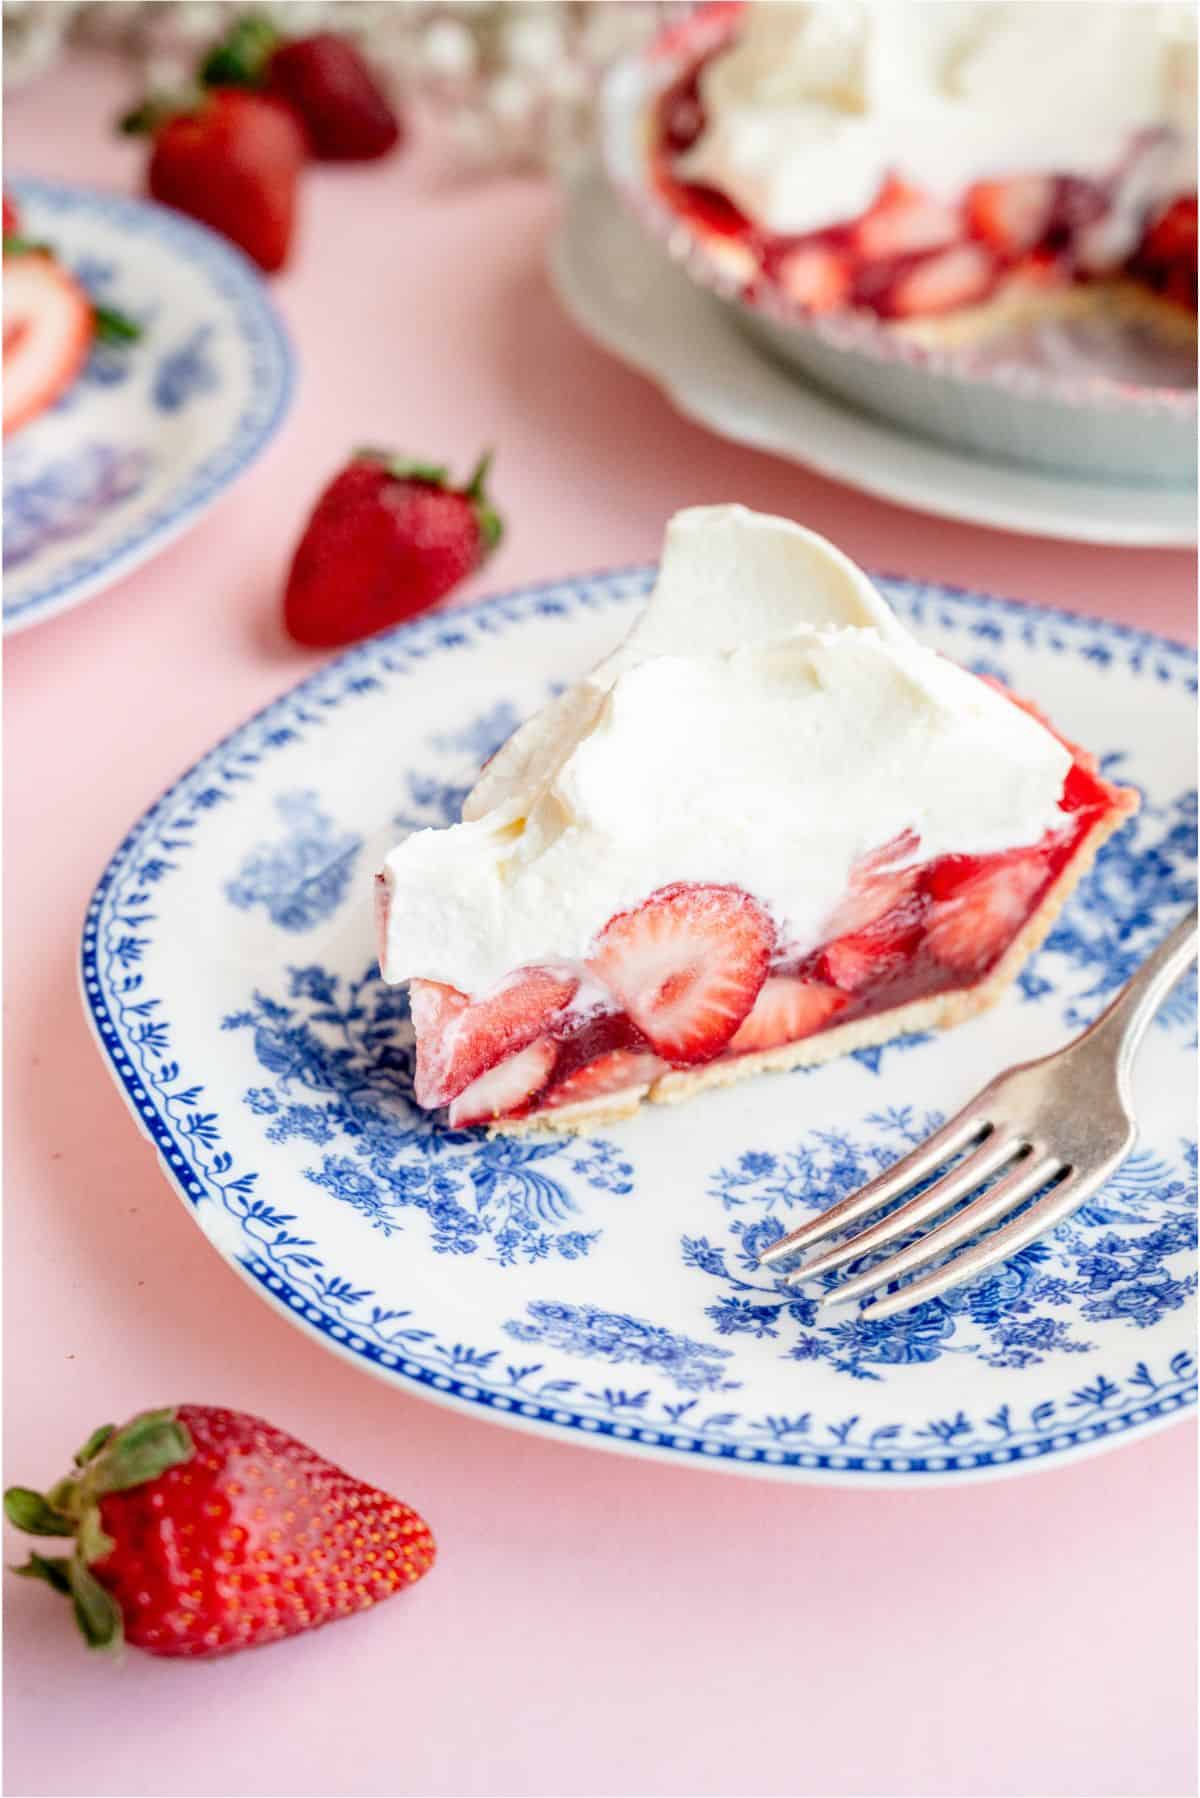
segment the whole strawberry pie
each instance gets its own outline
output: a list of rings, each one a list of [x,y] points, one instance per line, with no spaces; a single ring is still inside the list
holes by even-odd
[[[415,1100],[459,1127],[572,1130],[635,1111],[643,1100],[671,1101],[766,1070],[812,1063],[905,1033],[955,1024],[996,1002],[1037,947],[1101,844],[1137,806],[1137,794],[1104,781],[1092,757],[1065,741],[1033,708],[916,643],[865,576],[827,541],[789,521],[723,505],[682,511],[670,523],[656,589],[631,633],[613,655],[525,723],[482,771],[457,826],[412,834],[389,855],[376,885],[383,978],[408,983],[416,1045]]]
[[[861,310],[932,342],[961,342],[1037,312],[1117,304],[1175,330],[1196,311],[1195,26],[1191,8],[1101,0],[1001,0],[950,6],[939,0],[772,0],[771,4],[706,7],[685,25],[681,73],[662,90],[648,125],[649,181],[676,219],[749,294],[771,288],[808,312]]]

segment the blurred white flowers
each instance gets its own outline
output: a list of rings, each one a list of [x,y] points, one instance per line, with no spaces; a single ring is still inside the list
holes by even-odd
[[[293,37],[317,29],[335,29],[355,38],[402,103],[443,113],[462,157],[475,168],[546,168],[558,171],[570,166],[589,140],[593,99],[599,75],[616,55],[645,39],[664,17],[681,9],[662,0],[413,0],[290,0],[248,8],[234,0],[57,0],[3,0],[5,82],[29,80],[52,64],[68,41],[97,44],[126,53],[159,85],[187,76],[198,52],[223,33],[233,16],[250,9],[262,13]]]

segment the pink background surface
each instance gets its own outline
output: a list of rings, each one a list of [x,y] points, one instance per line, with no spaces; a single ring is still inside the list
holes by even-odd
[[[97,600],[9,642],[6,668],[7,868],[6,1478],[46,1484],[94,1424],[155,1403],[204,1399],[262,1413],[424,1510],[440,1538],[441,1564],[415,1593],[347,1626],[213,1666],[160,1663],[132,1653],[118,1670],[77,1653],[66,1612],[42,1587],[7,1581],[5,1790],[15,1794],[1177,1794],[1194,1789],[1195,1434],[1189,1424],[1060,1471],[956,1491],[874,1494],[763,1484],[608,1456],[502,1431],[383,1388],[325,1353],[262,1305],[207,1245],[168,1188],[91,1044],[75,988],[77,934],[94,879],[132,819],[214,739],[316,664],[284,641],[276,621],[280,574],[311,496],[351,446],[376,440],[466,464],[484,442],[497,445],[496,489],[512,528],[481,589],[654,556],[665,518],[682,503],[737,499],[814,525],[867,563],[1121,618],[1183,638],[1193,635],[1193,556],[1080,548],[934,522],[707,436],[580,335],[557,307],[542,269],[555,198],[536,183],[462,184],[427,147],[375,170],[316,171],[306,184],[304,232],[293,270],[273,287],[302,361],[295,410],[267,455],[189,536]],[[141,155],[105,129],[127,92],[122,74],[95,61],[52,74],[8,101],[9,167],[132,190]]]

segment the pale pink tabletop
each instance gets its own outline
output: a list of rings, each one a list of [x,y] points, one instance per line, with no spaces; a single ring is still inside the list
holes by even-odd
[[[316,664],[284,641],[275,619],[281,571],[311,496],[351,446],[378,441],[465,465],[485,442],[497,445],[496,489],[511,526],[479,589],[653,557],[667,515],[687,502],[739,500],[816,526],[869,564],[1055,603],[1191,637],[1194,600],[1192,555],[1079,548],[931,521],[708,436],[579,334],[554,302],[542,265],[556,200],[540,183],[463,184],[426,148],[377,169],[314,172],[305,187],[305,232],[293,271],[273,287],[303,365],[293,415],[266,456],[187,538],[105,595],[10,642],[6,665],[7,867],[6,1479],[48,1483],[94,1424],[157,1403],[196,1398],[262,1413],[425,1511],[441,1542],[438,1569],[416,1592],[347,1625],[210,1667],[129,1657],[117,1669],[77,1652],[66,1612],[44,1588],[6,1581],[6,1792],[23,1794],[1181,1794],[1194,1789],[1195,1431],[1186,1425],[1070,1468],[963,1490],[882,1495],[774,1485],[618,1458],[507,1432],[390,1391],[325,1353],[265,1307],[208,1246],[167,1186],[92,1045],[76,994],[76,943],[92,882],[129,823],[201,750]],[[110,137],[107,123],[127,94],[123,72],[96,61],[57,71],[7,101],[10,168],[134,190],[141,152]]]

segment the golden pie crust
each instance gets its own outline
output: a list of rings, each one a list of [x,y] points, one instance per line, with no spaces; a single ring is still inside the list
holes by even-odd
[[[982,344],[1009,331],[1036,323],[1082,319],[1110,320],[1114,325],[1145,325],[1165,342],[1185,349],[1197,341],[1197,317],[1189,309],[1132,280],[1099,281],[1054,287],[1013,279],[988,301],[976,306],[967,306],[943,316],[919,318],[887,324],[892,334],[931,349],[952,350]]]

